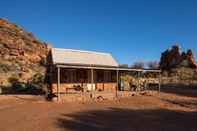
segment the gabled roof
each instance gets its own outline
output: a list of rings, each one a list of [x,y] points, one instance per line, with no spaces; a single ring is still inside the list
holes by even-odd
[[[77,65],[81,65],[98,66],[103,66],[118,67],[119,64],[117,62],[112,56],[110,53],[105,53],[90,51],[75,50],[71,49],[70,49],[52,48],[52,58],[53,64],[60,64]]]

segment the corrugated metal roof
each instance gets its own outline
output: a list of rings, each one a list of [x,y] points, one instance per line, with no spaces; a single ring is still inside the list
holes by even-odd
[[[53,63],[56,64],[65,64],[80,65],[84,65],[101,66],[111,66],[118,67],[118,63],[117,62],[112,56],[110,53],[105,53],[90,51],[85,51],[69,49],[53,48],[52,49],[52,55]]]

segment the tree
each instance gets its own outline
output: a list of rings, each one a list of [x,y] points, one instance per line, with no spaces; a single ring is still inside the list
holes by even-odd
[[[147,62],[147,65],[149,69],[158,69],[159,67],[159,63],[156,61],[149,61],[151,62]]]
[[[131,68],[138,69],[143,69],[145,65],[143,61],[137,61],[139,62],[135,62],[131,67]]]
[[[119,67],[124,68],[128,68],[128,64],[120,64]]]

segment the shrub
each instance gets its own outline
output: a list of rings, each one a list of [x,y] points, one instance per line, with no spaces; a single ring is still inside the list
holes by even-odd
[[[142,76],[145,78],[158,78],[158,73],[150,72],[145,72],[145,74],[144,72]]]
[[[13,75],[8,78],[8,82],[13,85],[13,84],[17,83],[19,79],[18,75],[15,74]]]
[[[131,67],[131,68],[138,69],[143,69],[145,65],[143,61],[137,61],[139,62],[135,62]]]
[[[32,78],[31,81],[31,82],[27,84],[29,93],[34,94],[42,94],[47,92],[47,89],[44,83],[44,75],[40,73],[35,74]]]
[[[125,76],[121,76],[120,78],[123,83],[123,87],[122,88],[131,90],[131,89],[134,85],[134,88],[137,84],[137,79],[135,77],[128,75],[123,75]]]
[[[151,69],[158,69],[159,67],[159,63],[156,61],[151,61],[147,63],[148,68]]]
[[[27,91],[27,87],[25,83],[19,82],[15,82],[17,83],[13,83],[12,86],[12,91],[16,93],[22,93]]]
[[[127,65],[129,64],[122,64],[120,65],[119,66],[119,67],[126,68],[130,67]]]
[[[27,90],[26,83],[20,82],[19,81],[19,76],[15,74],[13,75],[12,76],[8,78],[9,83],[11,84],[10,93],[22,93],[26,91]]]
[[[44,75],[40,73],[35,74],[32,78],[32,82],[31,83],[35,85],[42,86],[44,83]]]

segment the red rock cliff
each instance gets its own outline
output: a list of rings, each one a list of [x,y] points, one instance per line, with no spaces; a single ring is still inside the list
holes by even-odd
[[[45,69],[45,64],[47,55],[50,48],[46,43],[40,41],[33,36],[33,34],[25,31],[20,27],[14,24],[9,22],[9,21],[4,19],[0,19],[0,85],[6,84],[7,83],[7,79],[14,74],[20,76],[20,80],[22,81],[26,81],[34,75],[34,74],[39,72],[44,73]]]

